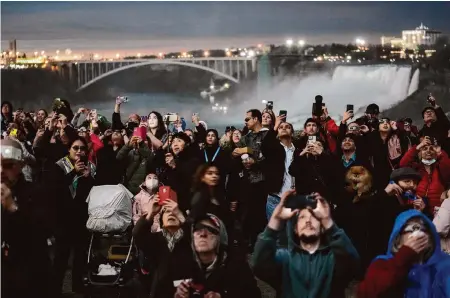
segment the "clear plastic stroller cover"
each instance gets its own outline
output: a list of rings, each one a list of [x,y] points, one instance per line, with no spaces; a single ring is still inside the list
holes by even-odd
[[[104,233],[115,232],[123,232],[131,225],[132,219],[132,200],[133,196],[131,192],[119,183],[118,185],[110,185],[96,186],[92,188],[86,202],[88,203],[88,210],[89,218],[86,225],[87,229],[94,232],[100,232]]]

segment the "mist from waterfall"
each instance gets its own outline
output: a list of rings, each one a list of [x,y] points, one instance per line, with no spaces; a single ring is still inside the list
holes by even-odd
[[[296,129],[302,128],[304,121],[311,116],[312,104],[316,95],[322,95],[331,117],[339,121],[348,104],[353,104],[357,115],[362,115],[366,106],[372,103],[378,104],[381,110],[389,108],[404,99],[418,88],[419,71],[416,70],[411,81],[411,67],[407,66],[377,65],[379,66],[338,66],[331,76],[327,74],[314,74],[301,79],[294,77],[276,81],[262,92],[240,93],[238,99],[239,103],[234,106],[230,115],[223,120],[234,123],[243,123],[245,112],[251,108],[263,108],[262,100],[274,101],[274,109],[277,115],[279,110],[288,110],[288,121],[294,124]],[[223,119],[217,119],[219,123]]]

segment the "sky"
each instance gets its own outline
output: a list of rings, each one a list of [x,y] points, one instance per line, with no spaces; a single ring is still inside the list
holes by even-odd
[[[287,38],[302,39],[311,44],[319,44],[335,42],[346,43],[353,42],[358,36],[371,43],[380,43],[381,35],[394,36],[401,36],[401,30],[413,29],[422,23],[428,27],[450,33],[450,2],[5,2],[1,1],[1,29],[2,49],[8,49],[8,40],[16,38],[18,51],[30,53],[45,50],[47,54],[60,50],[71,49],[72,55],[94,53],[109,56],[119,53],[123,56],[141,54],[155,54],[161,52],[225,48],[234,46],[239,47],[260,44],[282,44]]]

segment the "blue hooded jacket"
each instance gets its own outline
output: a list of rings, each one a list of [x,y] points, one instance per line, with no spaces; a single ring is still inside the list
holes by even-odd
[[[396,219],[393,230],[391,234],[386,255],[379,256],[375,259],[389,259],[393,258],[392,250],[395,240],[406,224],[410,219],[418,217],[423,220],[430,230],[434,241],[434,251],[431,257],[423,264],[416,264],[412,266],[408,274],[408,280],[404,295],[408,298],[446,298],[450,297],[450,256],[441,251],[440,238],[433,223],[429,220],[427,216],[416,210],[408,210],[400,214]]]

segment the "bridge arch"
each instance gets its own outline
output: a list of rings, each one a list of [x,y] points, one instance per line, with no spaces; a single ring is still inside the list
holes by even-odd
[[[202,65],[198,65],[194,63],[180,61],[168,60],[163,60],[156,59],[150,60],[145,62],[135,63],[120,67],[113,70],[107,72],[95,78],[81,86],[77,90],[77,92],[82,90],[100,80],[108,76],[119,72],[124,70],[142,66],[151,65],[174,65],[185,66],[199,69],[207,71],[220,76],[238,84],[239,80],[229,75],[219,71]]]

